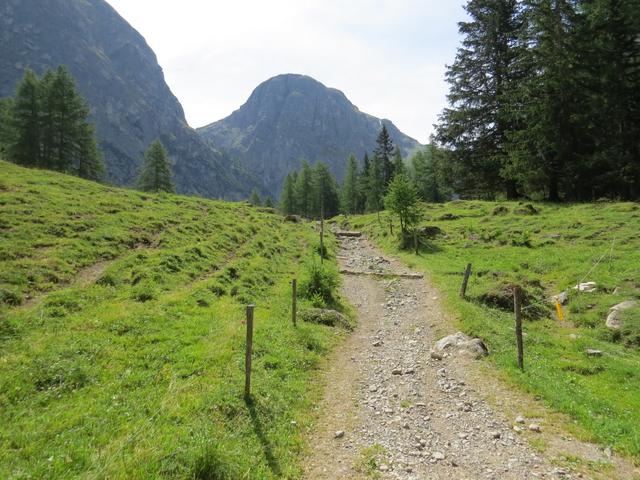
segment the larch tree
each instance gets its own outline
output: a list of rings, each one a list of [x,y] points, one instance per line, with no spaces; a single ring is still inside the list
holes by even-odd
[[[392,140],[385,125],[383,124],[376,141],[376,147],[373,153],[380,163],[379,167],[382,178],[382,187],[385,189],[393,177],[394,171],[392,159],[394,149],[394,145]]]
[[[159,139],[155,139],[151,144],[144,156],[144,160],[138,180],[138,189],[150,192],[167,192],[172,193],[175,191],[172,179],[171,167],[167,152]]]
[[[359,201],[359,174],[357,161],[354,155],[349,155],[347,169],[341,191],[341,209],[344,214],[353,214],[358,213]]]

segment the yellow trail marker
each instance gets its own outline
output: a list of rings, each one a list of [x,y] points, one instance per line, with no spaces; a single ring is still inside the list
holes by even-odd
[[[560,300],[556,300],[556,306],[557,316],[559,321],[564,321],[564,313],[561,305],[559,301]]]

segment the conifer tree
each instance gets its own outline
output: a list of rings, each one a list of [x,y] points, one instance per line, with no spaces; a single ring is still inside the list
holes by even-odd
[[[358,212],[362,212],[366,211],[367,207],[367,201],[369,180],[370,170],[370,162],[369,157],[367,153],[365,153],[363,159],[363,167],[361,172],[359,176],[358,189]]]
[[[326,164],[318,162],[313,169],[311,207],[311,215],[316,218],[324,217],[329,218],[339,213],[340,209],[340,202],[337,184]]]
[[[171,168],[166,150],[159,139],[155,139],[145,153],[144,160],[138,180],[138,189],[150,192],[165,192],[174,193],[174,188],[172,178]]]
[[[296,207],[297,213],[305,217],[310,218],[312,214],[313,188],[313,173],[308,161],[304,160],[296,181],[295,190]]]
[[[402,156],[401,152],[398,146],[396,146],[393,156],[393,166],[394,176],[400,174],[406,175],[406,170]]]
[[[358,213],[359,195],[359,177],[357,160],[353,154],[348,157],[348,162],[347,171],[343,183],[341,191],[341,209],[344,214],[353,214]]]
[[[27,166],[36,166],[40,164],[41,148],[40,95],[40,83],[38,78],[31,70],[27,70],[17,88],[14,100],[9,115],[9,124],[11,135],[8,145],[8,155],[10,160],[20,165]]]
[[[286,215],[294,214],[298,212],[296,205],[296,201],[295,182],[293,175],[291,173],[286,176],[284,183],[282,192],[280,198],[280,209],[283,214]]]
[[[9,98],[0,99],[0,158],[6,159],[8,145],[11,138],[10,121],[10,114],[12,107],[12,100]]]
[[[384,124],[383,124],[376,141],[377,145],[374,151],[375,157],[377,157],[380,163],[379,167],[382,178],[382,184],[384,190],[386,187],[393,177],[393,168],[392,157],[394,149],[393,142]]]
[[[471,20],[459,23],[459,31],[464,37],[453,64],[447,69],[446,78],[450,86],[448,97],[449,104],[440,117],[437,132],[438,142],[453,150],[453,156],[451,160],[459,164],[455,188],[458,192],[490,197],[502,189],[510,199],[517,195],[516,183],[504,168],[509,160],[505,147],[507,132],[511,130],[510,103],[512,91],[524,74],[518,62],[519,50],[516,46],[523,25],[518,0],[469,0],[465,8]]]
[[[73,169],[77,176],[88,180],[97,181],[102,181],[105,174],[105,170],[101,153],[98,149],[94,131],[94,127],[90,124],[85,124],[80,125],[77,135],[78,150]]]
[[[419,204],[417,192],[414,186],[403,173],[395,176],[384,199],[384,203],[386,208],[398,216],[403,237],[420,221],[422,213]]]
[[[370,212],[377,212],[381,210],[383,205],[382,201],[385,190],[382,160],[376,155],[374,155],[373,160],[370,165],[367,186],[366,209]]]
[[[258,191],[255,187],[252,191],[251,196],[249,200],[249,203],[254,206],[260,206],[263,204]]]
[[[273,208],[274,205],[271,196],[268,196],[265,198],[264,205],[267,208]]]

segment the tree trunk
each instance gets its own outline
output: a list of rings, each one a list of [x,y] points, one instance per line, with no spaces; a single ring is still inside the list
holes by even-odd
[[[515,200],[517,199],[519,195],[518,195],[516,182],[512,180],[507,180],[506,185],[506,192],[507,200]]]

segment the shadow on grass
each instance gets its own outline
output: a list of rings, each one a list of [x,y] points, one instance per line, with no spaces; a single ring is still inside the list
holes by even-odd
[[[265,434],[262,423],[257,412],[255,403],[253,397],[245,398],[245,400],[256,435],[262,445],[267,463],[274,476],[279,477],[282,475],[281,467],[273,452],[273,447]]]

